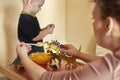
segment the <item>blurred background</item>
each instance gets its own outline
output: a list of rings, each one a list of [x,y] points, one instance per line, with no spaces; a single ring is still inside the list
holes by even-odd
[[[41,27],[44,28],[47,24],[52,23],[56,24],[55,25],[55,29],[53,34],[49,35],[47,35],[44,39],[44,41],[58,40],[61,43],[69,43],[73,44],[76,48],[79,48],[81,44],[81,51],[83,51],[92,55],[95,55],[96,49],[96,43],[92,26],[92,11],[94,4],[89,0],[46,0],[44,5],[43,5],[42,9],[37,15]],[[19,42],[17,36],[17,29],[18,21],[22,8],[22,4],[21,0],[0,0],[0,64],[5,65],[9,65],[16,57],[16,46]]]

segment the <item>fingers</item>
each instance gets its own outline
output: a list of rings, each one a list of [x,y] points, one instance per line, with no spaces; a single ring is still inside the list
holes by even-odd
[[[22,42],[18,44],[16,48],[16,51],[18,55],[20,58],[24,56],[27,57],[29,55],[27,53],[31,50],[31,46],[23,42]]]
[[[49,24],[50,27],[55,27],[55,25],[53,24]]]
[[[55,25],[53,24],[48,24],[48,28],[49,27],[54,29],[55,27]]]
[[[22,42],[18,44],[16,48],[19,49],[23,48],[24,46],[29,52],[31,50],[31,46],[30,45],[23,42]]]
[[[20,43],[16,46],[21,47],[25,45],[25,43],[23,42]]]
[[[61,46],[63,47],[61,49],[60,47],[60,52],[64,53],[68,53],[69,49],[69,44],[65,44]]]
[[[43,29],[47,29],[48,33],[48,34],[52,34],[54,30],[55,26],[54,24],[49,24],[46,26],[47,27]]]
[[[60,51],[62,53],[66,52],[66,50],[61,48]]]
[[[69,44],[62,44],[62,48],[67,50],[68,49],[73,45]]]

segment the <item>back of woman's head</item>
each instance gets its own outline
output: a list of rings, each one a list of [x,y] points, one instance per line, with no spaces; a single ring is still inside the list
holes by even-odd
[[[111,17],[115,18],[119,23],[120,21],[120,0],[94,0],[97,6],[98,5],[99,6],[101,11],[101,15],[102,19],[105,19],[110,16]]]

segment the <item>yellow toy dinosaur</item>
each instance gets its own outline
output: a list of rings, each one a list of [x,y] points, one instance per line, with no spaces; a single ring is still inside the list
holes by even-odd
[[[61,54],[59,50],[59,49],[63,47],[64,46],[60,44],[57,40],[55,40],[51,41],[49,44],[49,42],[45,42],[43,43],[39,42],[36,44],[29,44],[31,45],[35,45],[39,47],[42,46],[46,45],[45,44],[49,46],[46,48],[46,52],[36,52],[32,53],[29,55],[30,59],[37,63],[39,65],[44,67],[49,66],[52,68],[54,69],[52,70],[58,70],[59,69],[58,66],[60,66],[61,62],[62,59],[66,61],[67,63],[65,66],[66,69],[71,69],[72,67],[72,69],[76,68],[76,63],[75,65],[76,59],[77,58],[70,57],[64,54]],[[20,59],[17,59],[17,61],[16,59],[14,63],[13,61],[14,68],[18,69],[20,72],[24,71],[24,67],[20,66],[22,67],[18,67],[19,63],[20,65],[21,63]],[[53,59],[54,63],[58,62],[58,64],[53,64],[51,63]]]

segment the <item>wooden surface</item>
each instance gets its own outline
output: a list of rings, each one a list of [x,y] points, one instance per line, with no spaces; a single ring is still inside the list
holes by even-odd
[[[4,74],[5,76],[12,80],[28,80],[26,79],[21,76],[17,74],[13,71],[6,67],[2,65],[0,65],[0,73]],[[4,79],[5,79],[5,78],[4,77]]]

